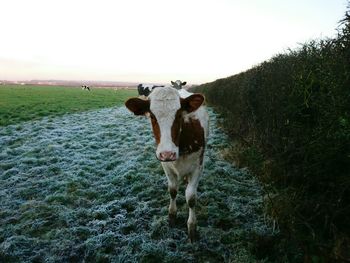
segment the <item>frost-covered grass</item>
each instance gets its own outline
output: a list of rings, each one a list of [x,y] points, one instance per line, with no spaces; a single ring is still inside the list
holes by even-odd
[[[124,108],[109,108],[19,124],[0,128],[0,262],[256,262],[253,252],[257,250],[256,240],[272,234],[263,219],[261,189],[256,180],[244,171],[236,169],[222,158],[219,150],[226,147],[227,138],[216,125],[216,115],[211,111],[211,133],[205,159],[206,165],[204,175],[199,186],[199,197],[197,209],[199,240],[193,244],[188,243],[186,224],[188,211],[184,196],[184,185],[178,193],[178,219],[175,228],[168,227],[167,212],[169,198],[165,176],[155,156],[154,142],[148,121],[142,117],[136,118]]]
[[[93,89],[89,92],[80,88],[71,87],[49,86],[32,86],[10,85],[0,85],[0,126],[19,123],[20,122],[40,119],[45,116],[55,116],[62,115],[67,113],[80,112],[88,110],[122,105],[126,98],[137,95],[136,90],[119,90],[117,91],[109,89]]]

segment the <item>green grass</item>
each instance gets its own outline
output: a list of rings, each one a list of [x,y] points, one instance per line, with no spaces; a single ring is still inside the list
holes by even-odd
[[[122,105],[127,98],[138,95],[135,90],[120,90],[116,91],[111,89],[94,89],[90,92],[81,90],[80,88],[53,86],[31,86],[9,85],[0,86],[0,127],[25,121],[40,119],[45,116],[55,116],[62,115],[67,113],[80,112],[93,109]]]

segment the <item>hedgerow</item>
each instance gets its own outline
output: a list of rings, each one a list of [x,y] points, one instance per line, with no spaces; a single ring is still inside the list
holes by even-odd
[[[239,166],[248,166],[260,179],[265,184],[266,200],[266,208],[270,215],[274,217],[284,235],[275,247],[288,254],[286,247],[295,246],[288,257],[293,261],[294,255],[301,252],[306,259],[321,260],[340,260],[349,259],[350,243],[350,116],[350,15],[347,13],[342,21],[335,38],[310,41],[299,48],[276,56],[242,73],[199,86],[194,90],[205,94],[209,104],[217,107],[225,119],[223,124],[236,143],[229,154]]]

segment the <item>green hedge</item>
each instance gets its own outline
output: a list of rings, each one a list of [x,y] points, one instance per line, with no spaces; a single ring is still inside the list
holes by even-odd
[[[323,258],[341,259],[350,243],[350,112],[350,17],[347,13],[336,38],[313,41],[287,53],[278,55],[269,60],[242,73],[196,87],[194,91],[204,93],[209,104],[218,107],[225,119],[224,126],[236,141],[236,145],[231,152],[239,166],[247,166],[260,177],[266,188],[268,198],[267,207],[269,212],[278,222],[284,236],[294,240],[306,255]]]

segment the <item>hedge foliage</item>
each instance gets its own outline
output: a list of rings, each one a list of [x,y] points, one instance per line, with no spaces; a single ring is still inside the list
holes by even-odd
[[[278,222],[282,233],[290,240],[294,240],[304,255],[335,260],[342,260],[350,256],[347,251],[350,247],[350,86],[350,15],[346,14],[339,27],[337,36],[332,39],[316,40],[305,44],[296,50],[290,50],[284,54],[280,54],[242,73],[196,87],[195,91],[204,93],[209,104],[217,107],[225,117],[224,125],[236,142],[231,152],[239,166],[248,166],[264,183],[267,196],[267,210]]]

